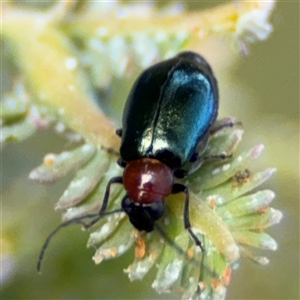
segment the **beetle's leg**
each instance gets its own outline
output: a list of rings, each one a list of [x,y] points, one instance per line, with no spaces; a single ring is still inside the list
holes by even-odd
[[[107,206],[109,198],[110,191],[111,185],[116,183],[121,184],[123,184],[123,178],[121,176],[117,176],[110,179],[106,187],[106,189],[102,204],[102,205],[99,211],[99,216],[106,211]]]
[[[189,170],[179,169],[174,171],[174,175],[175,177],[180,179],[185,177],[186,175],[194,173],[195,171],[199,169],[204,162],[211,160],[222,160],[232,158],[232,154],[227,155],[224,153],[220,153],[222,154],[212,155],[211,155],[203,157],[199,156],[197,160],[190,166]]]
[[[184,224],[186,231],[187,229],[189,233],[193,239],[196,245],[204,252],[204,249],[201,242],[198,238],[194,233],[191,228],[191,226],[189,218],[189,191],[187,187],[181,184],[174,184],[172,189],[172,193],[177,193],[181,192],[185,193],[185,197],[184,214]]]
[[[226,155],[228,154],[222,153],[221,154],[213,155],[211,155],[201,158],[201,163],[202,163],[209,160],[222,160],[232,158],[232,154]]]
[[[98,220],[102,217],[106,210],[108,203],[110,191],[111,185],[116,183],[121,184],[123,183],[123,178],[119,176],[118,177],[114,177],[110,179],[106,187],[106,189],[102,204],[102,205],[98,213],[98,216],[89,223],[83,225],[85,229],[87,229],[94,225],[94,224],[98,222]]]
[[[223,128],[232,127],[238,125],[242,125],[242,122],[236,120],[235,118],[230,117],[225,119],[217,120],[210,128],[209,133],[210,135],[214,134],[219,131],[223,129]]]
[[[230,128],[234,126],[238,126],[242,125],[242,122],[236,120],[235,118],[230,117],[220,120],[216,121],[211,127],[209,131],[210,136],[211,135],[214,134],[219,131],[223,129],[228,127]],[[231,154],[227,155],[223,153],[215,155],[211,155],[204,157],[202,157],[198,160],[200,161],[199,163],[200,165],[204,162],[208,160],[215,160],[222,159],[220,160],[231,158],[232,156]]]
[[[122,137],[122,128],[120,128],[116,130],[116,135],[119,135],[117,136]]]

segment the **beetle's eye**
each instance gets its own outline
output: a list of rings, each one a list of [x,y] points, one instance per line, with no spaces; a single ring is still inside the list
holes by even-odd
[[[132,200],[126,195],[123,199],[121,204],[122,208],[126,214],[131,215],[133,210],[135,209],[135,206]]]
[[[164,214],[165,210],[165,206],[163,201],[154,201],[150,206],[144,207],[144,208],[150,216],[151,217],[153,221],[155,221],[160,218]]]

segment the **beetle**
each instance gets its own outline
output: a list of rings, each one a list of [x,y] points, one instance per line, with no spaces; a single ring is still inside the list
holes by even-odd
[[[132,225],[140,231],[150,232],[154,230],[157,220],[163,216],[165,209],[165,198],[169,195],[175,193],[185,193],[184,218],[184,226],[199,247],[204,250],[201,243],[192,230],[189,218],[189,192],[187,186],[175,182],[176,178],[182,178],[197,169],[203,160],[202,154],[206,146],[211,128],[217,117],[218,109],[218,88],[217,81],[210,66],[203,57],[196,53],[189,51],[185,51],[172,58],[156,64],[143,71],[135,82],[128,96],[123,113],[122,128],[117,130],[116,134],[121,137],[120,157],[117,163],[124,168],[123,176],[111,178],[108,183],[101,208],[97,216],[87,227],[93,226],[103,215],[114,212],[106,212],[111,186],[115,184],[123,184],[126,192],[121,204],[121,210],[127,214]],[[38,265],[39,269],[46,248],[52,236],[61,228],[82,219],[71,220],[62,224],[53,232],[49,236],[44,245],[40,255]]]
[[[206,146],[209,134],[209,130],[216,119],[218,110],[218,90],[217,81],[210,66],[203,57],[193,52],[187,51],[181,53],[174,57],[154,65],[146,70],[138,77],[129,94],[123,113],[122,128],[115,132],[121,137],[120,158],[117,163],[125,169],[122,177],[113,177],[108,184],[102,206],[99,213],[99,218],[106,210],[111,185],[116,183],[123,184],[126,192],[121,205],[134,227],[141,231],[150,232],[154,230],[155,221],[163,216],[165,209],[164,199],[172,193],[185,193],[184,219],[184,225],[198,246],[203,250],[201,243],[192,231],[189,219],[189,195],[188,188],[184,185],[174,182],[174,178],[183,178],[191,170],[195,170],[201,161],[201,156]],[[184,168],[189,167],[189,171]],[[96,223],[97,219],[91,223]]]

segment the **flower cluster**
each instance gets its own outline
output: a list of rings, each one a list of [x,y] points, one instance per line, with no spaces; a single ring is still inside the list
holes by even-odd
[[[262,144],[240,154],[236,154],[236,149],[242,138],[243,130],[237,125],[232,128],[224,128],[211,134],[204,156],[208,157],[217,153],[232,153],[233,157],[220,162],[215,160],[207,161],[194,173],[181,180],[190,188],[190,220],[194,231],[204,245],[205,252],[201,252],[190,237],[183,224],[183,195],[170,195],[166,201],[167,209],[162,219],[158,222],[160,230],[149,233],[138,232],[132,225],[124,212],[118,212],[101,218],[91,229],[88,245],[98,248],[93,258],[96,263],[119,256],[135,246],[135,259],[125,271],[131,280],[141,280],[153,266],[157,269],[157,274],[152,286],[159,293],[168,292],[179,280],[180,290],[184,299],[196,296],[200,298],[223,298],[230,280],[231,270],[236,266],[241,255],[249,257],[262,265],[269,261],[266,257],[257,256],[251,251],[251,246],[276,251],[277,245],[273,238],[264,232],[266,228],[280,221],[282,213],[268,206],[275,196],[270,189],[251,193],[251,191],[266,180],[274,173],[275,168],[257,172],[250,171],[253,160],[259,156],[264,148]],[[98,148],[86,143],[72,151],[46,155],[43,164],[31,172],[30,178],[45,183],[54,183],[73,170],[79,170],[57,203],[56,209],[64,209],[63,221],[68,222],[82,218],[81,222],[90,220],[83,217],[97,214],[101,206],[107,184],[110,178],[121,175],[122,170],[116,163],[117,155]],[[120,208],[124,190],[120,185],[112,189],[107,212]],[[220,122],[236,123],[230,118]]]

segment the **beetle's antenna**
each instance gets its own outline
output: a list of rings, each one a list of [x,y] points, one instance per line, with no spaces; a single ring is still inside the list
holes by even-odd
[[[163,238],[167,244],[171,247],[175,249],[175,250],[179,255],[183,257],[189,262],[193,263],[195,266],[203,268],[207,272],[213,277],[217,277],[218,276],[216,272],[213,271],[209,268],[203,264],[203,260],[200,261],[196,259],[193,257],[189,256],[187,252],[182,249],[175,241],[171,239],[163,229],[156,223],[154,225],[156,229]],[[201,247],[202,252],[204,252],[204,249],[203,251]],[[198,244],[197,247],[199,247]]]
[[[123,212],[123,209],[117,209],[110,211],[101,213],[101,215],[98,214],[100,213],[94,214],[90,214],[72,219],[65,222],[56,227],[48,236],[43,245],[39,255],[37,266],[37,270],[40,274],[41,272],[41,266],[44,256],[45,252],[48,247],[49,244],[52,239],[61,229],[70,225],[73,224],[79,223],[83,225],[85,229],[89,228],[90,227],[98,221],[101,217],[109,215],[120,212]],[[94,219],[91,223],[87,225],[82,222],[83,219]]]

